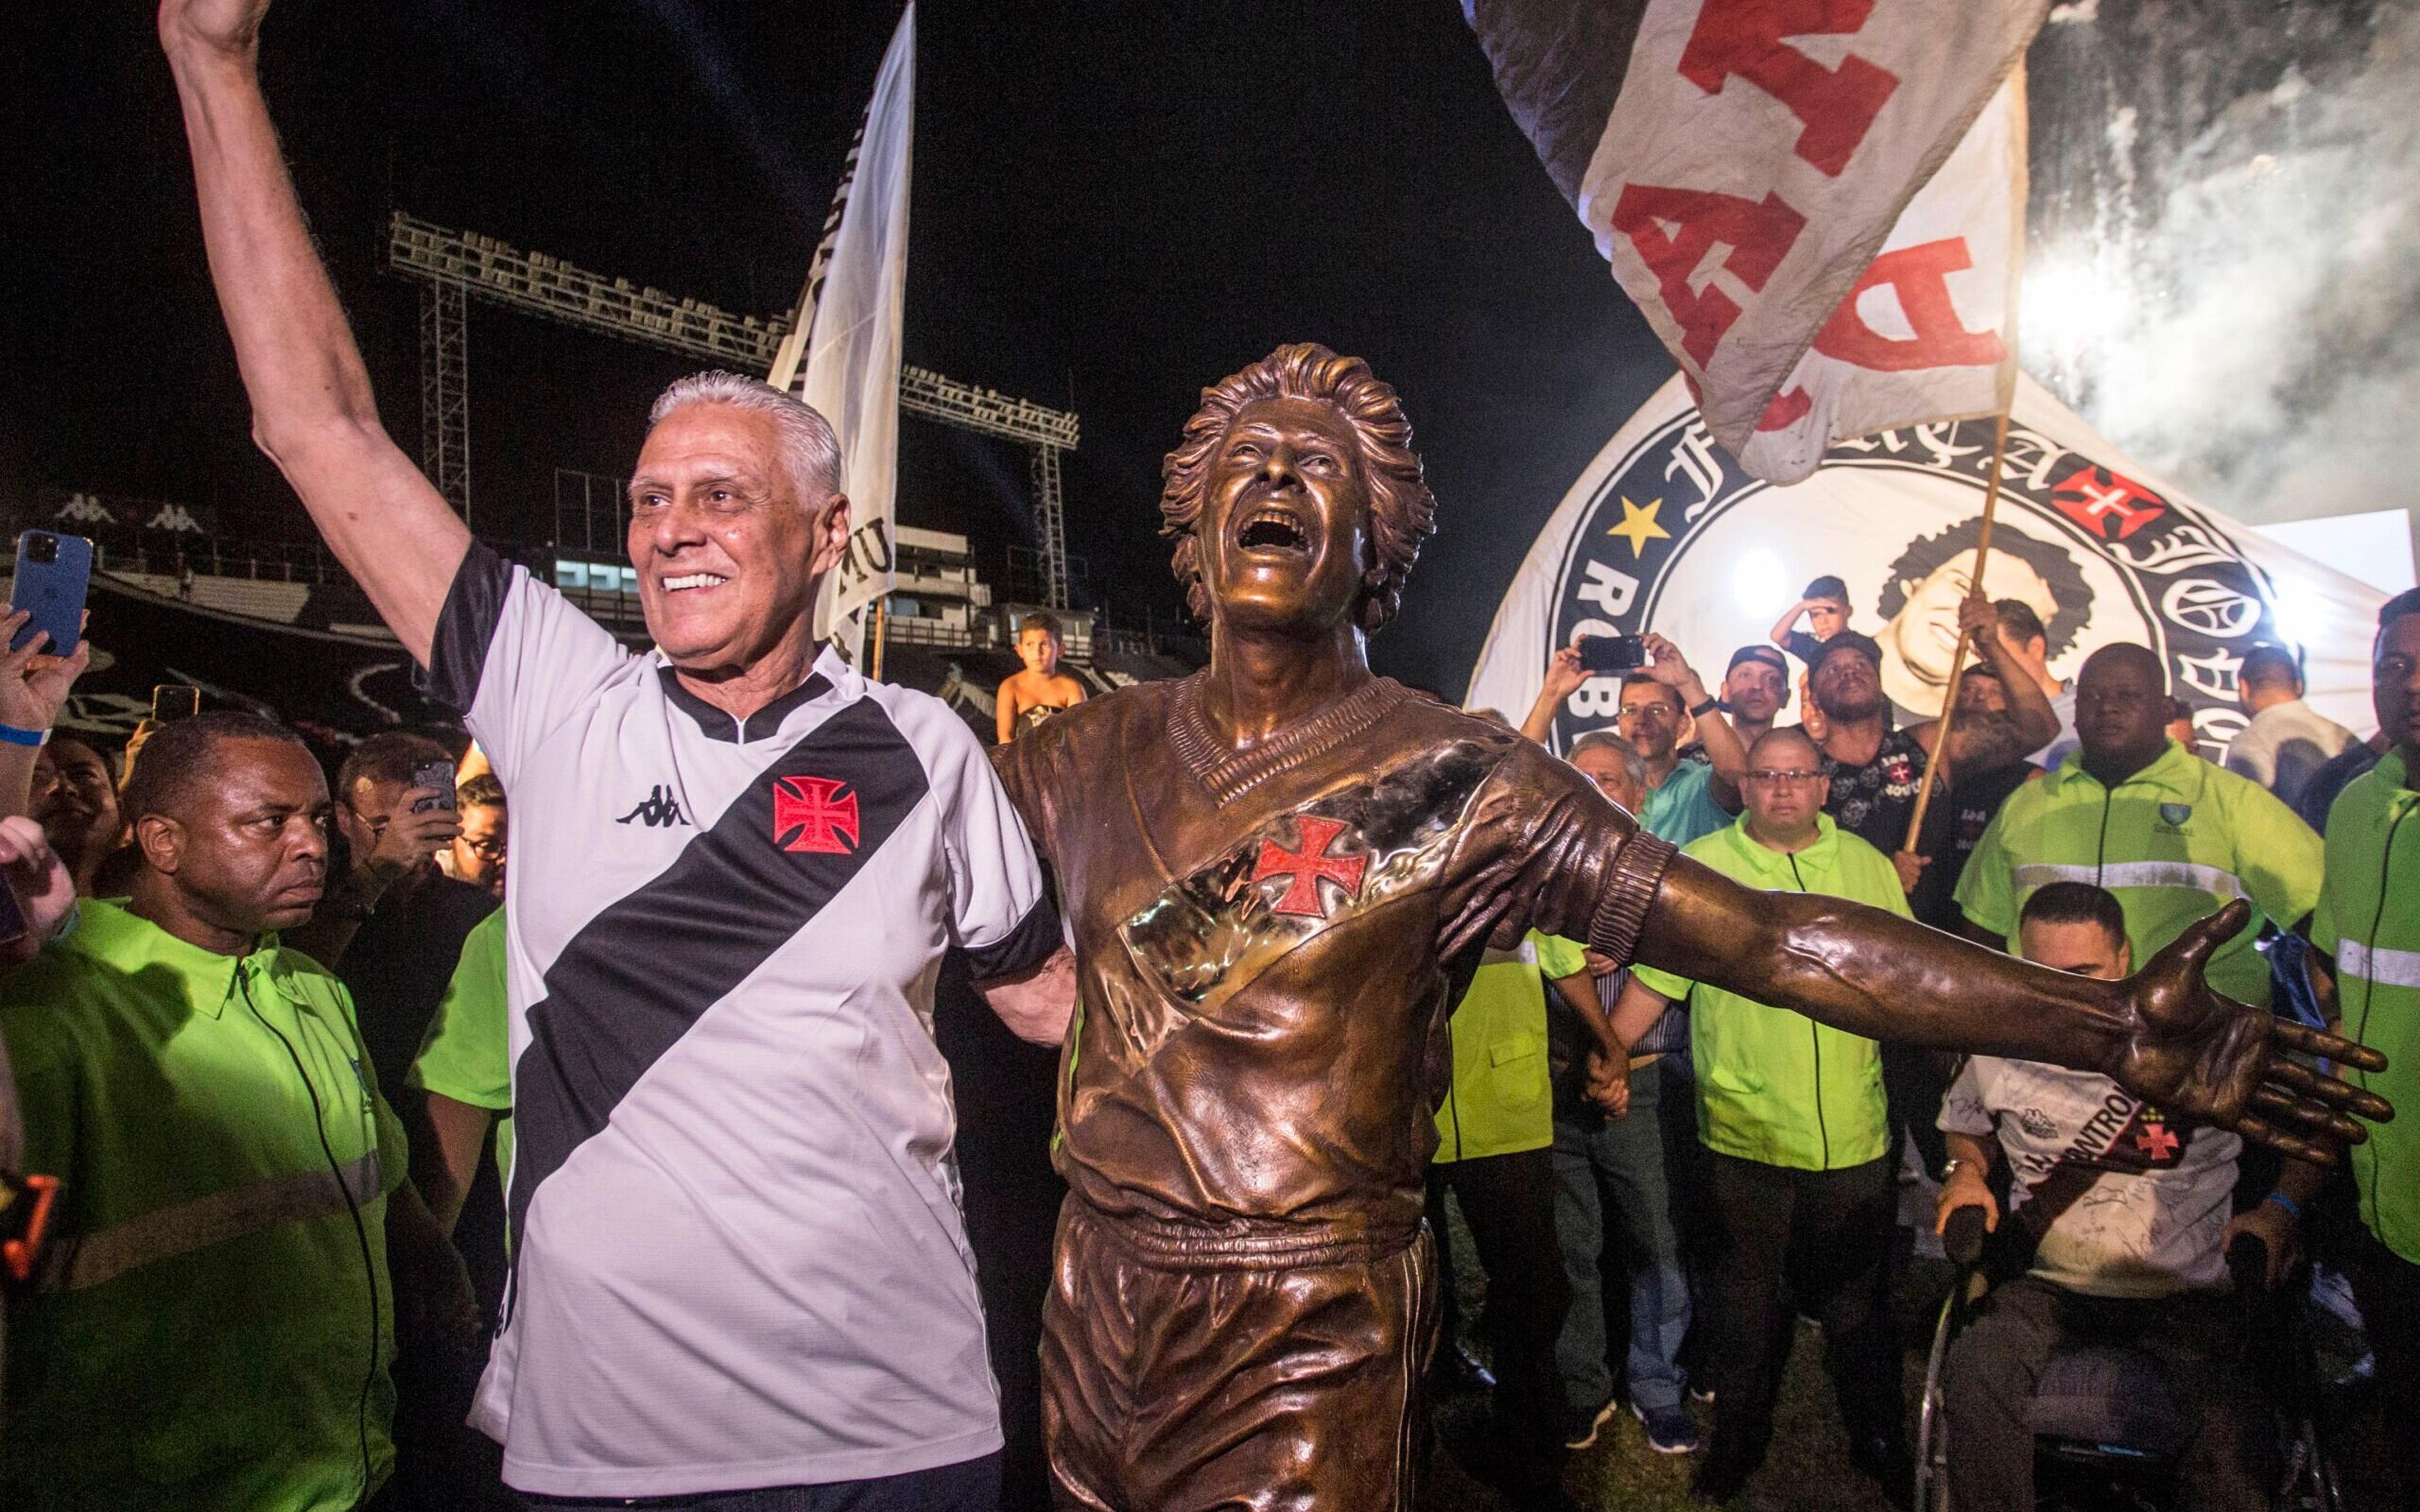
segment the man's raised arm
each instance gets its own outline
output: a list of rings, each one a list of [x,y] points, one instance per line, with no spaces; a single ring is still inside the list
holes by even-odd
[[[365,367],[333,286],[310,239],[257,83],[257,36],[268,0],[163,0],[158,30],[174,72],[190,142],[209,266],[253,409],[253,436],[298,492],[322,536],[414,658],[426,665],[440,610],[471,541],[467,528],[381,427]]]

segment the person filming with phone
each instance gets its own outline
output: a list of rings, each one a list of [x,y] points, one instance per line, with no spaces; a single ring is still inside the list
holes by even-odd
[[[1540,695],[1522,726],[1522,734],[1548,745],[1556,712],[1592,677],[1620,677],[1618,729],[1645,763],[1647,792],[1637,817],[1643,828],[1677,845],[1729,825],[1742,804],[1739,784],[1746,764],[1745,748],[1720,711],[1720,704],[1671,641],[1653,633],[1635,637],[1583,637],[1553,656]],[[1703,748],[1706,762],[1683,761],[1678,753],[1690,733]]]

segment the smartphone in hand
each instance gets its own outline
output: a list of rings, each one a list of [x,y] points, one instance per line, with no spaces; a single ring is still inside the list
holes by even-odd
[[[10,651],[22,649],[38,630],[50,633],[43,652],[63,656],[71,654],[80,640],[93,554],[92,542],[80,536],[30,529],[19,535],[10,606],[31,616],[10,642]]]
[[[453,765],[445,763],[431,763],[414,766],[411,779],[411,788],[435,790],[436,795],[413,799],[411,811],[417,813],[436,809],[454,810],[457,806]]]
[[[156,722],[166,723],[192,717],[198,713],[199,689],[190,685],[156,685],[152,693],[151,717]]]
[[[1642,637],[1632,635],[1604,637],[1592,636],[1580,638],[1577,646],[1582,671],[1597,674],[1614,674],[1638,671],[1647,665],[1648,656]]]

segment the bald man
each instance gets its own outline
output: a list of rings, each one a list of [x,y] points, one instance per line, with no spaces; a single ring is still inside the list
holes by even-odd
[[[2012,793],[1983,835],[1960,879],[1956,899],[1976,935],[2014,949],[2019,914],[2031,892],[2056,880],[2088,883],[2116,893],[2124,910],[2133,959],[2143,960],[2237,898],[2248,898],[2257,910],[2252,926],[2217,947],[2207,968],[2210,984],[2240,1001],[2264,1005],[2271,999],[2267,960],[2253,948],[2262,916],[2288,929],[2314,909],[2322,877],[2320,840],[2292,810],[2258,784],[2201,760],[2167,734],[2172,703],[2160,657],[2141,644],[2104,645],[2086,661],[2077,680],[2076,724],[2080,745],[2055,770]]]

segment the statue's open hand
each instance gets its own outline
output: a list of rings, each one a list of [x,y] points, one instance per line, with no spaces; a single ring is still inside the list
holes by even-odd
[[[2126,1039],[2116,1078],[2126,1089],[2167,1110],[2233,1129],[2245,1137],[2318,1165],[2335,1165],[2346,1144],[2363,1142],[2366,1134],[2351,1115],[2383,1123],[2394,1116],[2388,1102],[2290,1058],[2296,1053],[2375,1072],[2387,1065],[2381,1053],[2226,998],[2209,988],[2203,973],[2214,948],[2245,927],[2250,907],[2240,900],[2192,926],[2128,980],[2120,1010],[2126,1019]]]

